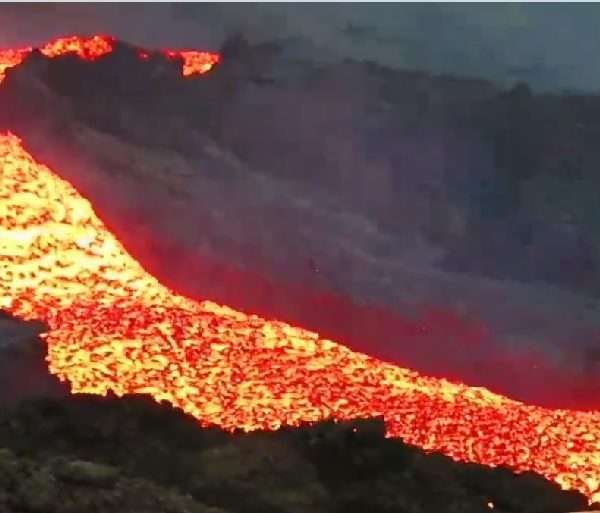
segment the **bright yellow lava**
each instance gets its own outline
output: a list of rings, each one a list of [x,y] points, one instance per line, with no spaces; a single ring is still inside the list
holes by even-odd
[[[135,261],[95,214],[91,204],[69,184],[31,156],[16,136],[3,133],[0,137],[0,306],[21,318],[42,320],[50,328],[46,336],[50,372],[70,383],[73,393],[115,394],[144,393],[169,402],[196,417],[202,424],[216,424],[228,429],[270,429],[328,418],[344,419],[384,415],[389,435],[429,450],[440,451],[456,459],[491,465],[507,465],[519,471],[531,470],[558,482],[562,487],[580,490],[591,500],[600,500],[600,412],[552,410],[526,405],[482,389],[428,377],[352,351],[317,334],[279,322],[267,320],[206,301],[195,302],[164,287]]]

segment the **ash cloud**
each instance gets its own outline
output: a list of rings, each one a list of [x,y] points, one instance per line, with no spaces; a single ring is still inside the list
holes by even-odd
[[[138,259],[175,289],[301,324],[358,349],[425,372],[488,387],[535,403],[597,408],[599,373],[592,357],[600,323],[595,295],[599,284],[593,235],[593,200],[581,201],[578,192],[593,188],[598,105],[593,97],[535,96],[524,86],[507,91],[495,83],[401,71],[371,63],[341,61],[341,56],[365,57],[334,45],[325,26],[306,22],[310,34],[290,41],[291,25],[316,14],[312,11],[281,24],[274,13],[253,25],[223,6],[196,6],[193,11],[163,5],[139,12],[138,31],[127,34],[110,9],[92,19],[81,5],[71,12],[63,5],[40,11],[37,16],[64,20],[50,30],[69,32],[109,32],[147,46],[191,46],[215,48],[228,33],[243,27],[251,41],[266,40],[265,46],[229,42],[230,53],[215,74],[190,82],[180,82],[172,68],[164,82],[148,80],[148,91],[133,94],[135,79],[144,81],[149,68],[132,66],[125,47],[110,59],[92,66],[70,59],[30,62],[11,73],[0,91],[4,124],[22,134],[30,150],[80,189]],[[562,219],[563,210],[545,204],[545,194],[568,187],[573,197],[564,206],[574,219]],[[341,14],[337,20],[353,38],[370,37],[368,27],[349,27]],[[223,20],[204,33],[194,19]],[[311,39],[313,49],[328,46],[328,52],[305,52],[304,39]],[[123,77],[106,89],[102,76]]]

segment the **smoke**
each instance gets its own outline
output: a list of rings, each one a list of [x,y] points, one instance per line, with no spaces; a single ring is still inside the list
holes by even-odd
[[[595,25],[600,6],[592,4],[508,4],[488,5],[426,3],[422,4],[356,4],[343,6],[319,4],[158,4],[154,5],[116,4],[45,4],[41,5],[3,4],[0,10],[0,21],[3,27],[0,45],[35,44],[68,33],[111,33],[122,39],[148,46],[181,46],[216,49],[230,33],[241,30],[255,42],[283,38],[295,41],[304,52],[311,52],[315,59],[328,60],[350,57],[369,60],[394,67],[488,78],[507,86],[518,80],[526,80],[537,90],[575,89],[597,91],[600,86],[600,67],[593,64],[600,49],[600,37]]]

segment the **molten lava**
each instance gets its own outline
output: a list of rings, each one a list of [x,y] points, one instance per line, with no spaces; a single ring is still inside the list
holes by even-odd
[[[389,435],[429,450],[442,452],[458,460],[509,466],[519,471],[531,470],[556,481],[565,488],[579,490],[591,500],[600,500],[600,413],[545,409],[523,404],[483,389],[427,377],[356,352],[309,331],[243,313],[207,301],[197,302],[170,291],[142,268],[97,217],[90,203],[46,166],[34,160],[14,134],[0,134],[0,307],[22,318],[42,320],[49,328],[45,336],[50,371],[71,385],[73,393],[115,394],[145,393],[183,409],[204,424],[216,424],[228,429],[270,429],[328,418],[344,419],[384,415]],[[94,58],[111,50],[109,38],[90,39],[86,47],[67,39],[44,47],[50,56],[65,51],[76,51],[84,58]],[[28,50],[4,54],[4,66],[18,64]]]
[[[56,57],[70,53],[75,54],[81,58],[92,61],[97,59],[113,51],[115,40],[109,36],[96,36],[84,38],[74,36],[59,38],[48,43],[40,49],[41,53],[50,58]]]
[[[163,53],[169,58],[174,59],[182,58],[183,62],[183,66],[182,70],[183,76],[187,77],[208,72],[219,62],[219,54],[188,50],[182,51],[172,51],[168,50]]]
[[[85,60],[93,61],[114,51],[115,41],[113,37],[96,35],[91,37],[84,37],[74,36],[59,38],[48,43],[39,49],[45,57],[52,58],[68,54],[74,54]],[[213,66],[219,62],[219,55],[215,53],[203,52],[187,50],[183,51],[175,50],[166,50],[162,52],[168,59],[182,59],[182,74],[187,77],[208,72]],[[28,48],[0,50],[0,84],[5,77],[6,69],[16,66],[22,62],[33,49]],[[140,58],[146,58],[149,54],[144,50],[140,50],[139,54]]]

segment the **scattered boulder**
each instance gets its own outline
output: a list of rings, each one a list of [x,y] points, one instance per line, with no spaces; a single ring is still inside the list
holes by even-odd
[[[18,481],[14,495],[13,502],[15,506],[18,505],[28,512],[33,513],[49,513],[56,510],[59,502],[59,494],[57,486],[56,479],[48,469],[43,467],[29,469],[28,475]]]
[[[101,487],[111,487],[117,482],[119,475],[119,470],[111,466],[85,461],[72,461],[70,462],[65,462],[57,466],[55,470],[55,474],[64,481],[72,483]]]
[[[133,513],[142,511],[150,513],[226,513],[221,509],[207,506],[176,490],[158,485],[147,480],[121,477],[117,469],[96,463],[78,460],[71,461],[65,460],[60,463],[27,459],[18,456],[8,449],[0,449],[0,513],[80,513],[84,511]]]

